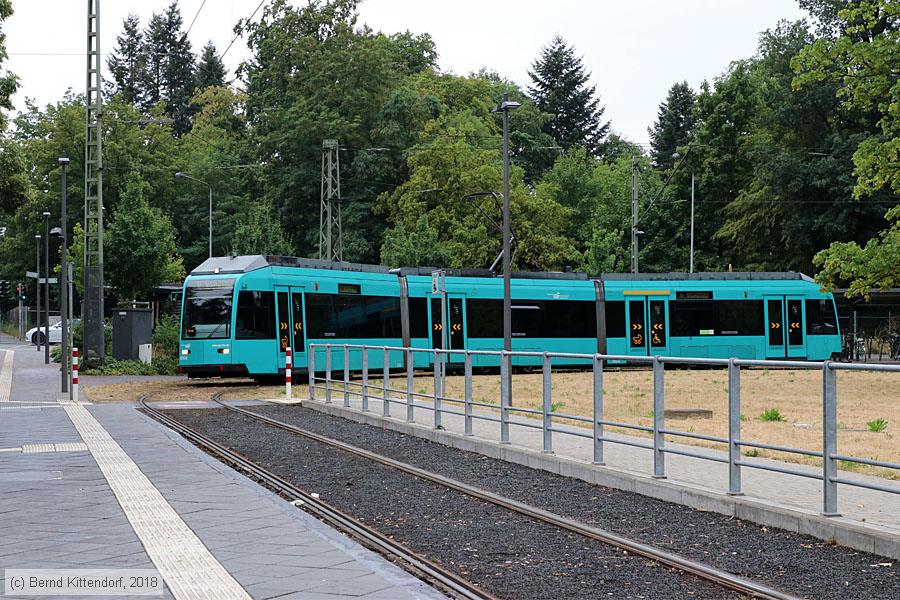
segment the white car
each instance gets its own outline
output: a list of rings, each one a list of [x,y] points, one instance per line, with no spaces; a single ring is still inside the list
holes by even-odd
[[[32,344],[39,345],[43,345],[44,341],[44,326],[32,328],[26,332],[26,339],[29,340]],[[61,322],[57,320],[57,322],[49,326],[49,334],[50,344],[60,344],[62,337],[61,326]],[[78,318],[68,325],[71,327],[78,323]]]

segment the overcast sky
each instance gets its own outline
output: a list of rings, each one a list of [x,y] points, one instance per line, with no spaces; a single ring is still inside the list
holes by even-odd
[[[639,143],[647,143],[647,128],[655,119],[658,105],[673,82],[686,79],[693,87],[720,74],[731,61],[753,55],[759,32],[774,26],[780,18],[793,20],[807,16],[793,0],[525,0],[504,3],[469,0],[364,0],[360,19],[377,30],[429,32],[437,43],[441,69],[463,75],[485,66],[525,86],[528,82],[527,70],[542,46],[556,34],[562,35],[582,54],[614,130]],[[79,93],[85,88],[86,0],[13,0],[14,16],[4,25],[10,57],[5,66],[20,77],[21,87],[14,99],[17,109],[23,108],[26,95],[43,104],[57,101],[69,86]],[[223,52],[232,40],[235,21],[249,17],[260,0],[207,0],[201,11],[202,0],[179,0],[186,28],[198,14],[188,37],[197,53],[209,39]],[[140,16],[144,25],[152,12],[162,12],[169,0],[101,0],[101,52],[111,51],[125,16],[131,11]],[[230,70],[247,56],[247,48],[239,38],[224,58]]]

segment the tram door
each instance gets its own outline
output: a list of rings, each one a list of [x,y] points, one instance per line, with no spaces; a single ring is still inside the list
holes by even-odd
[[[465,349],[464,320],[464,296],[455,294],[447,294],[445,322],[448,328],[446,340],[448,349]],[[432,348],[441,348],[442,323],[441,318],[441,301],[438,297],[431,299],[432,343]],[[457,355],[451,355],[449,363],[462,363],[464,359],[462,354]]]
[[[668,355],[668,302],[664,296],[648,296],[626,295],[626,316],[628,332],[628,340],[627,351],[628,355],[645,356]]]
[[[282,286],[276,286],[276,291],[278,322],[279,368],[284,369],[286,349],[289,344],[292,350],[293,365],[295,369],[301,367],[305,368],[307,364],[304,319],[304,303],[303,288]]]
[[[806,350],[804,325],[805,319],[804,297],[799,296],[765,296],[767,331],[767,358],[805,358],[807,354]]]

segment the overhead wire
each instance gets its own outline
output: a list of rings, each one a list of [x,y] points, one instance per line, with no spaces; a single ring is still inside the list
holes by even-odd
[[[185,39],[192,29],[205,5],[207,0],[203,0],[203,1],[194,16],[189,26],[184,35]]]

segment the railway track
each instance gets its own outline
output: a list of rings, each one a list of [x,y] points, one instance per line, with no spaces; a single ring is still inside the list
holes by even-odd
[[[361,542],[366,546],[401,563],[407,570],[456,598],[475,600],[499,600],[497,597],[367,526],[309,493],[205,435],[183,424],[148,404],[146,395],[140,398],[140,405],[149,415],[218,459],[255,479],[338,530]],[[212,398],[218,402],[219,393]]]
[[[211,399],[227,410],[368,460],[388,467],[552,526],[620,549],[692,575],[730,590],[755,598],[793,600],[797,597],[762,584],[632,539],[627,538],[497,494],[470,485],[352,445],[249,410],[222,402],[218,393]]]

